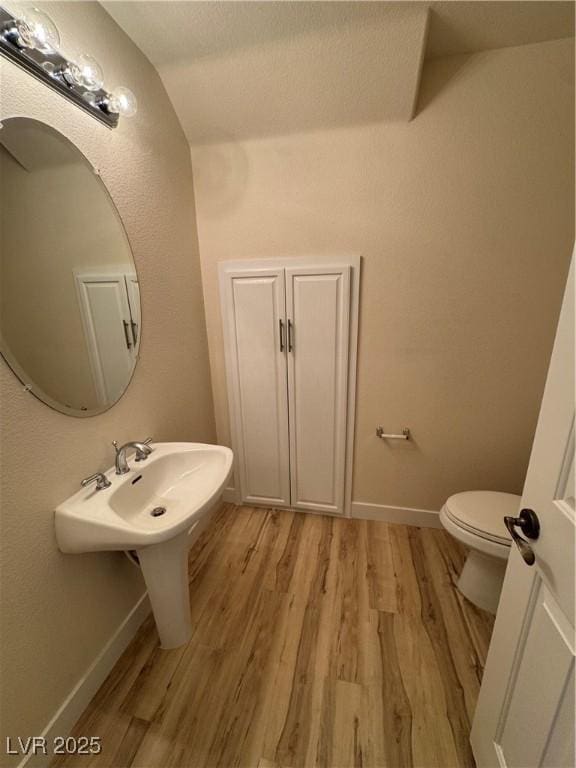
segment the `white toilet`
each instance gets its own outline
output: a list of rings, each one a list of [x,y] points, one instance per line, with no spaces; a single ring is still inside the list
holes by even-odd
[[[519,510],[521,497],[515,494],[487,491],[471,491],[456,494],[448,498],[440,513],[440,520],[444,529],[470,549],[457,585],[461,593],[478,607],[495,614],[498,604],[511,543],[511,539],[503,520],[504,516],[517,517]]]

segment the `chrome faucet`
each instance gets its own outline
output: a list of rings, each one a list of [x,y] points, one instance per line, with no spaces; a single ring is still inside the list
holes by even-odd
[[[85,487],[91,484],[92,482],[96,482],[96,490],[99,491],[103,490],[111,486],[111,483],[108,479],[105,474],[101,472],[97,472],[81,481],[81,486]]]
[[[152,451],[150,444],[153,438],[148,438],[142,442],[136,441],[130,441],[119,447],[117,441],[112,442],[116,452],[115,463],[115,470],[117,475],[121,475],[129,472],[129,468],[126,456],[126,451],[132,448],[136,449],[136,454],[135,461],[141,461],[146,460]]]

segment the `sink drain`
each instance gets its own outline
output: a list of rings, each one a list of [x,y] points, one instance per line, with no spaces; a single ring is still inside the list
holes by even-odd
[[[164,515],[166,511],[166,508],[160,506],[155,508],[149,514],[153,517],[158,517]]]

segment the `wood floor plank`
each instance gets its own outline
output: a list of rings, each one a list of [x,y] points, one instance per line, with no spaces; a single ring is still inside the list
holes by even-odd
[[[333,529],[334,521],[332,517],[324,516],[316,516],[311,519],[319,530],[318,543],[316,551],[314,555],[315,565],[309,591],[308,603],[320,606],[328,592],[329,586],[328,582],[329,580],[328,574],[331,562],[333,562],[332,555]]]
[[[318,749],[324,718],[324,706],[326,690],[331,669],[331,652],[335,627],[338,620],[339,573],[336,553],[340,545],[340,535],[334,535],[334,518],[326,516],[315,516],[319,519],[322,531],[318,545],[318,554],[316,571],[311,583],[308,605],[316,605],[320,613],[320,621],[317,644],[317,662],[314,672],[314,684],[312,690],[312,720],[305,761],[305,765],[315,765],[318,761]]]
[[[458,601],[466,628],[473,645],[473,651],[478,661],[479,680],[485,664],[489,644],[493,629],[495,616],[478,608],[463,597],[456,587],[465,560],[466,550],[444,530],[428,529],[426,535],[434,541],[437,549],[443,561],[453,587],[451,591]]]
[[[286,591],[279,588],[278,579],[278,569],[281,559],[285,554],[295,514],[294,511],[273,509],[266,518],[266,527],[260,540],[257,545],[257,558],[266,560],[266,567],[263,577],[263,588],[278,592]],[[269,535],[269,528],[277,528],[274,536]],[[270,546],[270,540],[274,542]]]
[[[443,551],[446,562],[449,564],[452,577],[455,583],[461,572],[464,565],[467,553],[466,549],[459,541],[454,538],[443,529],[431,529],[431,534]]]
[[[446,597],[450,595],[439,581],[434,589],[434,581],[429,575],[436,553],[426,562],[423,544],[423,532],[419,529],[409,528],[409,538],[414,568],[420,588],[423,626],[429,637],[436,659],[442,683],[446,705],[446,714],[451,730],[457,753],[457,764],[463,768],[474,768],[474,761],[469,741],[470,723],[468,716],[463,686],[459,676],[453,648],[459,644],[451,644],[449,639],[457,630],[453,621],[447,627],[446,622],[447,614],[443,615],[442,604],[447,608],[449,600],[438,598],[438,591]],[[460,672],[465,671],[465,664],[460,664]],[[478,680],[474,677],[472,682],[473,686]],[[469,682],[463,674],[464,682]],[[460,640],[465,641],[463,633]],[[469,692],[474,696],[474,691]]]
[[[119,710],[128,693],[134,684],[139,675],[148,662],[151,656],[159,646],[159,640],[153,618],[150,614],[144,622],[122,656],[118,661],[92,701],[90,707],[97,708]]]
[[[120,710],[135,718],[149,723],[162,718],[162,706],[173,677],[178,667],[184,652],[184,648],[168,650],[157,647],[150,656],[121,705]]]
[[[331,766],[341,765],[353,768],[360,768],[363,764],[363,755],[360,730],[360,724],[362,717],[362,685],[336,680],[335,685],[335,714],[332,729],[331,749],[326,765]]]
[[[394,615],[394,634],[397,647],[401,676],[408,699],[412,716],[412,744],[413,764],[430,768],[446,768],[459,765],[459,757],[454,740],[451,726],[446,716],[447,705],[445,698],[441,675],[430,639],[424,627],[409,613]]]
[[[378,634],[380,646],[381,674],[381,699],[383,703],[381,727],[383,732],[386,765],[391,766],[413,765],[412,740],[412,727],[413,721],[411,705],[402,680],[401,667],[394,629],[396,618],[395,614],[378,612]]]
[[[393,565],[396,585],[397,609],[398,613],[411,615],[418,618],[421,613],[421,599],[417,576],[413,568],[412,555],[409,539],[409,530],[408,526],[389,525]]]
[[[278,745],[284,730],[293,697],[293,688],[306,608],[306,600],[298,599],[298,595],[292,594],[284,596],[283,614],[278,624],[278,641],[275,666],[271,673],[271,683],[262,695],[265,706],[266,718],[261,720],[256,726],[262,757],[275,764]]]
[[[338,555],[339,590],[340,594],[338,619],[335,628],[333,652],[337,679],[353,683],[360,682],[360,650],[359,635],[362,609],[368,606],[362,604],[362,592],[367,596],[367,585],[365,579],[365,568],[362,567],[365,562],[365,553],[362,548],[362,534],[364,521],[342,520],[342,530]]]
[[[220,649],[215,649],[204,646],[199,643],[193,643],[187,650],[188,667],[185,674],[176,681],[165,702],[165,712],[160,724],[151,724],[133,760],[133,766],[140,768],[151,768],[155,766],[165,768],[180,768],[202,764],[196,757],[209,747],[201,740],[205,731],[204,722],[210,722],[215,713],[209,697],[218,681],[227,655]]]
[[[420,541],[425,561],[421,566],[428,575],[428,581],[435,597],[433,610],[439,610],[438,626],[445,628],[444,641],[447,645],[462,694],[467,714],[467,732],[473,717],[474,710],[480,687],[482,667],[458,598],[449,560],[444,554],[432,529],[422,529],[419,533]]]
[[[320,660],[317,655],[320,612],[317,607],[307,605],[305,609],[294,670],[288,710],[274,755],[275,762],[282,766],[287,765],[304,766],[310,740],[310,732],[313,714],[312,708],[313,696],[313,687],[315,683],[315,668]]]
[[[113,765],[128,766],[132,765],[136,754],[149,727],[150,723],[137,717],[132,717],[128,728],[114,756]]]
[[[396,580],[394,570],[390,537],[390,526],[384,525],[375,521],[367,521],[365,525],[367,530],[367,569],[366,573],[369,589],[369,608],[392,613],[398,612],[398,601]]]
[[[468,744],[468,730],[493,621],[468,603],[454,587],[466,553],[443,532],[285,511],[222,505],[190,552],[190,600],[193,631],[189,644],[174,651],[161,651],[152,621],[148,619],[74,728],[74,734],[101,734],[104,748],[101,755],[62,757],[52,763],[60,768],[247,768],[427,768],[472,765]]]
[[[298,558],[290,588],[295,600],[290,604],[296,615],[300,613],[298,604],[305,600],[304,610],[300,621],[294,627],[297,631],[290,646],[285,647],[279,670],[283,678],[291,680],[286,690],[285,707],[280,707],[282,718],[274,717],[267,740],[265,756],[270,757],[280,765],[314,765],[321,726],[325,679],[328,669],[336,589],[334,581],[337,577],[336,562],[332,554],[339,541],[334,539],[332,518],[311,515],[305,519],[303,544],[301,550],[303,557]],[[293,626],[286,624],[289,633]],[[295,590],[300,584],[304,590]]]
[[[293,688],[298,668],[305,666],[307,642],[302,643],[303,627],[309,628],[312,609],[320,612],[318,621],[324,632],[329,631],[330,621],[326,613],[330,605],[330,597],[334,592],[335,557],[329,556],[330,566],[326,569],[326,550],[332,550],[336,544],[332,535],[332,524],[329,519],[316,517],[300,521],[302,528],[301,548],[290,570],[292,574],[290,580],[277,581],[277,586],[287,592],[278,592],[284,599],[282,615],[277,628],[277,640],[273,654],[274,659],[267,682],[262,692],[262,716],[254,726],[255,736],[252,749],[259,750],[265,759],[273,763],[278,760],[278,746],[283,736],[283,764],[287,764],[291,749],[296,753],[308,752],[318,726],[321,709],[321,691],[317,686],[306,686],[295,695]],[[304,700],[314,722],[308,729],[300,730],[293,739],[294,745],[290,747],[288,735],[297,714],[296,701]],[[320,634],[313,645],[325,642]],[[316,683],[319,679],[316,671],[321,669],[321,662],[315,671]]]
[[[229,689],[227,704],[222,711],[218,725],[208,752],[206,765],[238,766],[249,765],[254,753],[252,724],[254,720],[263,716],[260,705],[260,695],[273,662],[272,656],[275,628],[278,621],[281,604],[285,597],[271,591],[267,591],[263,593],[253,631],[244,637],[243,646],[239,650],[239,670]]]
[[[189,583],[199,578],[213,561],[213,554],[227,538],[227,531],[231,529],[234,519],[233,506],[228,504],[222,504],[212,515],[209,525],[204,529],[190,550],[189,557]]]
[[[284,549],[276,567],[274,589],[281,592],[287,592],[291,583],[297,559],[297,554],[300,548],[302,535],[305,519],[302,514],[297,514],[292,517],[291,525]]]
[[[200,620],[201,643],[216,648],[228,647],[232,650],[237,647],[242,634],[245,621],[254,609],[255,599],[261,589],[267,567],[266,561],[262,560],[252,568],[248,567],[248,562],[254,550],[249,543],[240,545],[244,548],[244,556],[226,562],[226,569],[230,568],[230,572],[226,578],[219,581],[208,610],[204,611]],[[264,516],[260,515],[260,525],[254,526],[254,536],[259,537],[264,523]],[[278,536],[278,528],[269,528],[270,540],[268,546],[273,546],[274,537]],[[249,523],[256,519],[253,515],[248,522]]]
[[[434,647],[424,622],[426,602],[423,606],[418,574],[414,566],[411,542],[418,529],[395,525],[391,532],[395,543],[393,551],[401,610],[395,615],[394,632],[403,684],[409,701],[412,714],[412,751],[414,764],[439,768],[459,765],[459,757],[450,722],[446,716],[447,706],[442,677]]]
[[[399,674],[399,669],[389,648],[383,656],[378,627],[379,612],[375,610],[363,610],[360,614],[359,637],[360,683],[362,692],[359,728],[359,752],[362,756],[363,764],[367,766],[388,766],[386,746],[390,731],[386,732],[384,721],[392,703],[396,706],[396,700],[384,698],[390,694],[389,687],[391,681],[387,666],[391,662],[395,674]],[[325,708],[329,711],[330,702],[327,697]],[[386,694],[384,686],[388,686]]]

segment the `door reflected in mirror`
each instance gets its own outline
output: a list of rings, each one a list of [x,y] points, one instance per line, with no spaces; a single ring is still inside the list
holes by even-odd
[[[139,285],[130,246],[118,213],[104,184],[85,157],[69,140],[48,125],[26,118],[5,119],[0,130],[0,351],[16,375],[33,394],[52,407],[70,415],[87,416],[106,410],[122,396],[131,378],[137,360],[141,331]]]

